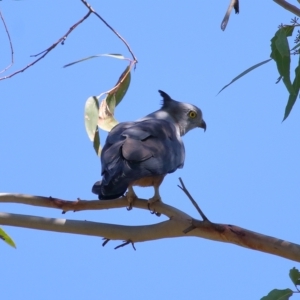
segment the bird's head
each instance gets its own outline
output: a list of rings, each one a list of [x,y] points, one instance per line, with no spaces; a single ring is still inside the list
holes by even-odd
[[[202,112],[199,108],[194,105],[187,103],[179,102],[174,100],[167,94],[159,89],[159,92],[163,99],[161,110],[169,114],[174,120],[176,124],[180,130],[180,135],[182,136],[192,129],[199,127],[204,129],[205,132],[206,128],[206,124],[203,118]]]

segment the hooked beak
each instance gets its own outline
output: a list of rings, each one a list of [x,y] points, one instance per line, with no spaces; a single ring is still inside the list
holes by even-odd
[[[205,122],[203,119],[202,121],[199,126],[199,127],[204,129],[205,132],[207,127]]]

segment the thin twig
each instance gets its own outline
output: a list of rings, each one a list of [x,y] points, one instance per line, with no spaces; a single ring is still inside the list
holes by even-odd
[[[195,200],[193,198],[186,188],[184,184],[182,179],[180,177],[179,180],[182,186],[178,185],[179,188],[185,193],[192,203],[201,216],[204,222],[205,221],[209,221],[209,220],[202,211]]]
[[[221,28],[223,31],[225,30],[228,23],[231,12],[234,7],[236,13],[239,13],[239,1],[237,0],[230,0],[230,3],[225,15],[223,19],[221,24]]]
[[[272,0],[276,3],[285,9],[291,12],[299,17],[300,17],[300,9],[297,7],[289,3],[284,0]]]
[[[0,70],[0,74],[6,71],[7,70],[13,65],[14,61],[14,52],[12,43],[10,35],[6,24],[2,14],[0,10],[0,16],[1,18],[6,31],[10,45],[11,53],[11,62],[6,68],[1,71]]]
[[[134,54],[129,45],[123,37],[112,27],[92,8],[91,5],[84,0],[81,0],[84,5],[88,8],[90,12],[94,13],[106,26],[116,34],[118,38],[122,40],[123,44],[124,43],[128,50],[131,54],[135,63],[139,62],[138,61]]]
[[[2,80],[10,78],[19,73],[23,72],[27,69],[35,64],[42,59],[52,50],[60,43],[64,44],[64,42],[70,33],[80,24],[91,15],[92,12],[90,10],[86,15],[71,27],[66,34],[61,37],[58,41],[51,46],[45,50],[35,55],[32,55],[32,57],[35,57],[40,56],[40,57],[25,67],[7,76],[1,77],[0,80]]]

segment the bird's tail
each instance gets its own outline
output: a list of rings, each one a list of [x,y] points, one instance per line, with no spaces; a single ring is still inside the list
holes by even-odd
[[[100,201],[101,200],[110,200],[118,198],[124,195],[127,189],[127,187],[121,191],[116,192],[112,194],[110,193],[109,192],[110,188],[109,190],[108,186],[104,186],[102,185],[102,181],[98,181],[93,185],[92,189],[92,193],[97,194]]]

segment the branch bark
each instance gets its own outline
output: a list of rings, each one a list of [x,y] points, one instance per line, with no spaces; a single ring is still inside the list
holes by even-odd
[[[299,17],[300,17],[300,9],[284,0],[272,0],[276,3],[285,9],[291,12]]]
[[[169,217],[169,220],[152,225],[138,226],[127,226],[94,222],[60,219],[52,219],[35,216],[13,214],[9,213],[0,213],[0,224],[4,225],[27,228],[50,231],[104,237],[109,240],[122,240],[129,241],[133,243],[149,241],[158,239],[180,237],[199,237],[216,241],[230,243],[254,250],[264,252],[286,258],[295,261],[300,262],[300,245],[269,236],[258,233],[233,225],[213,223],[207,220],[203,221],[195,219],[183,212],[173,207],[163,203],[157,202],[152,206],[156,211]],[[126,207],[128,203],[125,197],[109,201],[87,201],[83,200],[69,201],[55,198],[17,194],[0,194],[0,203],[16,203],[43,207],[61,209],[65,212],[70,211],[111,209],[115,208]],[[148,210],[147,200],[143,199],[138,199],[134,202],[133,207]]]

